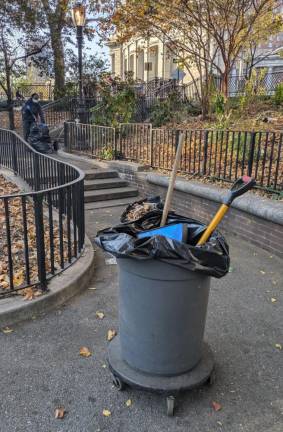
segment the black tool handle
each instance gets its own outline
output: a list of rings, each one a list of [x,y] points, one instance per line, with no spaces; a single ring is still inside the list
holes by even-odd
[[[248,191],[256,185],[256,182],[254,178],[247,176],[243,176],[237,180],[236,181],[233,185],[227,196],[223,201],[223,204],[230,206],[234,199],[242,195]]]

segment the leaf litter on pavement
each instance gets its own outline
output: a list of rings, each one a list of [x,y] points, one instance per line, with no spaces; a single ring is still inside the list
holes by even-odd
[[[90,352],[89,348],[85,347],[81,347],[79,352],[80,356],[88,358],[89,357],[92,355],[91,350]]]
[[[108,329],[107,336],[107,340],[110,341],[117,335],[117,332],[114,330],[110,329],[109,331]]]
[[[63,419],[66,413],[66,411],[64,407],[62,406],[63,407],[59,407],[55,409],[55,411],[54,415],[56,419]]]
[[[217,412],[221,410],[222,409],[222,405],[219,403],[215,401],[212,401],[212,408],[215,409],[213,410]]]

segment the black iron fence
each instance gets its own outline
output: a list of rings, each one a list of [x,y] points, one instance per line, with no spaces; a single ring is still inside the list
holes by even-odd
[[[117,151],[116,146],[116,134],[115,129],[111,127],[76,123],[66,122],[64,125],[64,137],[65,149],[70,152],[76,151],[89,156],[103,159],[107,158],[114,159]]]
[[[67,96],[62,98],[48,104],[43,107],[44,114],[45,116],[45,120],[49,127],[55,127],[62,126],[65,121],[74,121],[75,119],[79,119],[79,98]],[[96,98],[84,98],[84,104],[85,112],[84,114],[85,122],[89,124],[91,115],[90,109],[96,106],[97,100]]]
[[[267,191],[282,193],[283,189],[283,132],[262,132],[219,130],[184,130],[185,138],[180,167],[180,173],[218,179],[230,182],[243,175],[253,176],[256,180],[259,187]],[[155,129],[149,124],[120,124],[115,133],[112,128],[108,128],[92,125],[82,125],[71,123],[65,123],[65,144],[69,151],[83,152],[92,156],[104,159],[118,158],[138,162],[157,169],[168,170],[172,169],[176,151],[177,129]],[[93,148],[93,140],[95,140],[95,152]],[[108,129],[112,129],[111,135]]]
[[[1,186],[0,207],[1,232],[0,239],[0,297],[16,292],[30,286],[38,286],[43,290],[47,290],[47,281],[59,272],[71,265],[79,256],[84,246],[85,231],[84,222],[84,174],[77,168],[48,156],[35,152],[17,133],[0,128],[0,166],[12,171],[24,181],[31,191],[27,192],[17,191],[13,193],[6,192]]]
[[[255,76],[250,84],[249,91],[258,96],[271,96],[275,94],[276,87],[283,82],[283,72],[268,72],[264,74],[259,73]],[[249,78],[245,75],[230,75],[228,81],[228,93],[229,97],[236,97],[246,95],[246,88]],[[199,77],[194,80],[184,85],[181,85],[179,90],[185,99],[190,101],[194,100],[198,100],[199,96],[201,93],[201,87],[202,83]],[[212,77],[212,83],[215,89],[221,91],[222,85],[222,81],[221,77],[216,75]]]

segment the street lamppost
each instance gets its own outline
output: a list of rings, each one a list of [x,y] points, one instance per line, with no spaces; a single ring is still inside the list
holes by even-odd
[[[78,111],[80,122],[83,123],[85,119],[85,107],[83,93],[82,67],[82,57],[83,35],[83,28],[85,24],[86,20],[86,6],[81,3],[76,3],[72,9],[72,19],[75,26],[77,30],[78,54],[78,60],[79,82],[79,109]]]

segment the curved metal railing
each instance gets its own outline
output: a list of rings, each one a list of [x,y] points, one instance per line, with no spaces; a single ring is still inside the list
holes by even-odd
[[[43,290],[47,290],[47,281],[59,272],[65,269],[78,258],[84,246],[85,231],[84,220],[84,173],[74,166],[51,157],[37,152],[16,133],[5,129],[0,129],[0,166],[14,172],[32,191],[21,192],[20,189],[14,193],[0,196],[0,297],[33,286],[38,286]]]

